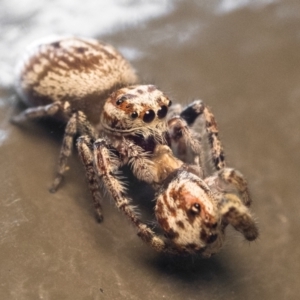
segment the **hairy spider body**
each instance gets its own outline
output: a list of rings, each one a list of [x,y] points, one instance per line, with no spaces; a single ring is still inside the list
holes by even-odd
[[[255,239],[258,233],[256,226],[248,209],[250,198],[245,180],[239,172],[225,167],[225,160],[214,116],[201,100],[196,101],[182,110],[179,105],[170,107],[171,102],[165,94],[152,85],[132,85],[136,80],[135,72],[123,57],[110,46],[89,39],[65,38],[37,46],[18,67],[17,90],[23,100],[33,106],[14,118],[16,122],[25,119],[32,119],[45,116],[56,117],[67,121],[57,174],[51,189],[54,193],[60,183],[66,168],[67,159],[71,152],[73,139],[78,133],[77,148],[85,169],[98,218],[102,221],[101,196],[101,183],[114,200],[117,206],[137,228],[140,237],[158,251],[172,253],[198,253],[209,256],[219,251],[223,243],[225,228],[229,223],[249,240]],[[167,238],[158,235],[138,217],[127,195],[125,184],[120,175],[120,167],[130,165],[135,176],[151,185],[157,191],[155,212],[156,218]],[[195,131],[192,127],[198,120],[202,120],[200,129]],[[211,170],[206,168],[206,160],[213,161]],[[205,140],[208,147],[203,147]]]
[[[111,46],[93,39],[72,37],[58,37],[54,36],[40,40],[29,47],[18,63],[16,69],[16,89],[21,99],[31,107],[11,119],[15,124],[28,119],[35,119],[43,117],[51,117],[66,122],[65,134],[60,154],[57,174],[51,187],[50,191],[55,192],[62,180],[67,164],[67,158],[71,154],[73,137],[78,133],[94,135],[94,128],[100,121],[100,113],[107,98],[111,93],[119,88],[133,84],[138,80],[134,70],[118,51]]]
[[[53,36],[37,42],[28,47],[27,52],[18,63],[16,69],[16,89],[21,98],[27,105],[35,107],[50,104],[62,105],[68,101],[72,110],[81,111],[86,115],[89,121],[93,124],[99,123],[99,116],[105,101],[109,94],[118,88],[135,83],[137,79],[134,69],[130,65],[122,56],[119,52],[111,46],[92,39],[71,37],[67,37],[61,38]],[[26,116],[30,118],[30,111],[26,111]],[[58,115],[65,118],[69,117],[63,114]]]

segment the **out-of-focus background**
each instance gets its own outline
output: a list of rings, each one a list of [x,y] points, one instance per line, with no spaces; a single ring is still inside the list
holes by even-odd
[[[299,178],[300,156],[300,1],[288,0],[134,1],[59,0],[53,1],[17,0],[0,0],[0,183],[0,299],[196,299],[300,299],[300,259],[300,185]],[[252,208],[260,228],[260,239],[251,243],[244,241],[239,233],[229,229],[226,245],[221,253],[210,259],[169,257],[158,254],[143,244],[123,215],[108,201],[104,201],[105,222],[101,225],[95,222],[91,200],[81,165],[74,153],[64,184],[56,194],[49,194],[48,189],[53,178],[62,136],[62,129],[48,122],[27,122],[21,127],[10,125],[9,118],[25,108],[19,104],[13,89],[13,66],[26,45],[36,39],[52,33],[61,34],[67,33],[98,38],[114,45],[131,61],[144,82],[155,84],[167,93],[174,102],[187,103],[200,97],[212,108],[218,122],[229,165],[241,171],[248,178],[254,202]],[[150,198],[139,190],[140,208],[146,207]]]

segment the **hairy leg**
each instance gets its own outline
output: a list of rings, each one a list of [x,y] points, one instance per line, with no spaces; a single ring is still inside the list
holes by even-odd
[[[209,151],[210,151],[213,164],[215,170],[219,170],[225,167],[225,162],[224,151],[221,142],[219,138],[219,134],[216,121],[214,115],[206,105],[200,100],[196,100],[182,110],[180,117],[187,122],[188,126],[192,126],[200,116],[204,120],[201,124],[202,128],[198,128],[197,132],[199,136],[200,140],[202,140],[206,137],[208,141],[209,145]]]
[[[175,107],[169,114],[168,125],[168,129],[171,142],[171,147],[175,156],[187,163],[199,165],[204,173],[203,176],[209,176],[212,171],[207,169],[207,160],[212,162],[213,170],[217,171],[225,167],[225,160],[224,153],[218,134],[217,125],[214,116],[201,100],[196,100],[182,110],[180,105],[175,105]],[[205,145],[207,145],[208,151],[203,151],[206,149]]]
[[[63,175],[67,169],[67,162],[72,152],[73,146],[73,142],[75,137],[78,133],[81,135],[86,135],[90,137],[95,141],[96,136],[95,132],[92,126],[87,119],[84,113],[80,111],[77,111],[72,114],[66,126],[64,135],[62,145],[60,152],[58,165],[57,169],[56,176],[50,189],[52,193],[56,192],[63,179]]]
[[[49,116],[54,116],[57,112],[66,110],[69,106],[68,102],[67,102],[63,104],[61,102],[57,101],[48,105],[29,108],[28,108],[20,113],[20,114],[13,117],[12,117],[11,121],[16,124],[23,122],[30,119],[36,119]]]
[[[201,148],[201,137],[195,132],[190,129],[187,122],[179,116],[175,116],[168,120],[168,128],[169,136],[171,140],[171,146],[175,154],[179,156],[186,155],[189,148],[193,153],[197,154],[201,153],[202,149]]]
[[[73,139],[77,131],[76,120],[76,114],[70,114],[70,106],[69,102],[62,103],[58,101],[48,105],[29,108],[24,111],[18,115],[12,118],[12,123],[19,123],[31,119],[36,119],[44,117],[51,117],[60,112],[64,114],[68,120],[65,130],[62,147],[60,151],[58,167],[56,176],[54,180],[50,189],[50,192],[55,192],[62,180],[63,174],[67,168],[66,166],[67,162],[67,159],[71,154],[73,143]]]
[[[63,179],[63,175],[67,169],[67,163],[68,159],[72,152],[74,138],[77,133],[79,133],[82,135],[87,135],[95,139],[96,135],[94,129],[88,121],[84,113],[79,111],[72,113],[71,112],[70,102],[61,103],[63,102],[55,102],[45,106],[41,106],[27,109],[18,115],[12,118],[12,123],[19,123],[28,119],[36,119],[44,117],[49,117],[53,116],[59,112],[63,113],[68,121],[66,125],[62,145],[60,152],[58,165],[55,178],[49,190],[52,193],[56,192]]]
[[[121,159],[126,163],[128,162],[132,169],[133,173],[138,179],[146,182],[151,184],[154,180],[155,172],[155,167],[154,163],[150,159],[150,154],[142,149],[142,148],[131,141],[126,139],[123,139],[121,148],[116,151],[121,155]]]
[[[225,168],[217,172],[217,176],[226,184],[227,184],[227,187],[225,186],[224,190],[228,189],[228,187],[233,187],[239,194],[242,200],[244,205],[248,207],[251,205],[252,200],[249,192],[248,185],[246,180],[240,172],[234,169],[230,168]]]
[[[223,221],[224,225],[230,224],[238,231],[242,233],[247,240],[251,241],[255,240],[258,236],[258,229],[252,216],[249,210],[241,201],[239,197],[234,194],[228,193],[227,192],[219,203],[219,207],[221,214],[223,217]]]
[[[151,228],[141,221],[131,204],[129,199],[126,195],[126,189],[123,182],[119,178],[119,164],[118,159],[115,154],[112,153],[110,145],[103,139],[99,139],[94,144],[94,165],[98,176],[102,181],[108,192],[115,202],[118,209],[123,212],[126,216],[137,229],[138,231],[138,236],[145,242],[158,252],[168,252],[175,253],[176,251],[166,242],[152,231]]]
[[[93,148],[92,139],[87,136],[82,136],[77,139],[77,146],[78,152],[85,169],[88,183],[92,196],[93,201],[97,216],[97,219],[100,223],[103,219],[101,203],[101,197],[100,186],[97,175],[95,172],[93,158]]]
[[[58,187],[61,183],[63,178],[63,175],[67,169],[67,161],[70,156],[72,152],[74,136],[75,136],[77,132],[77,128],[76,113],[74,113],[69,120],[66,126],[64,135],[62,145],[60,152],[58,165],[56,175],[53,182],[51,188],[48,190],[52,193],[56,192]]]

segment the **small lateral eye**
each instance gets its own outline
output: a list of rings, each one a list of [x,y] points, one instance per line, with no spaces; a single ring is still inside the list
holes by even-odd
[[[138,113],[137,112],[133,112],[131,115],[132,120],[133,119],[136,119],[138,117]]]
[[[143,117],[143,121],[147,123],[149,123],[153,121],[155,117],[155,114],[153,110],[150,110],[146,111]]]
[[[168,109],[166,106],[163,106],[158,110],[157,115],[159,119],[161,119],[165,117],[167,115]]]
[[[173,101],[169,100],[168,106],[169,108],[172,104],[172,102]]]
[[[124,102],[127,98],[124,96],[123,96],[117,100],[116,103],[118,105],[119,105]]]
[[[191,211],[195,214],[199,214],[201,210],[201,208],[199,204],[200,203],[194,203],[192,207],[191,206]]]

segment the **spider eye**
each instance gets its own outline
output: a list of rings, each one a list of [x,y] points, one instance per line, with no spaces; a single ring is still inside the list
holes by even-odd
[[[138,113],[137,112],[133,112],[131,115],[132,120],[133,119],[136,119],[138,117]]]
[[[199,214],[201,210],[201,205],[200,207],[199,203],[194,203],[192,207],[191,206],[191,211],[195,214]]]
[[[124,96],[123,96],[117,100],[116,103],[118,105],[119,105],[124,102],[127,98]]]
[[[159,119],[161,119],[165,117],[167,115],[168,109],[166,106],[162,106],[158,111],[157,114]]]
[[[150,110],[146,111],[143,117],[143,121],[147,123],[149,123],[153,121],[155,117],[155,114],[153,110]]]
[[[172,102],[173,101],[169,100],[168,106],[169,108],[172,104]]]

